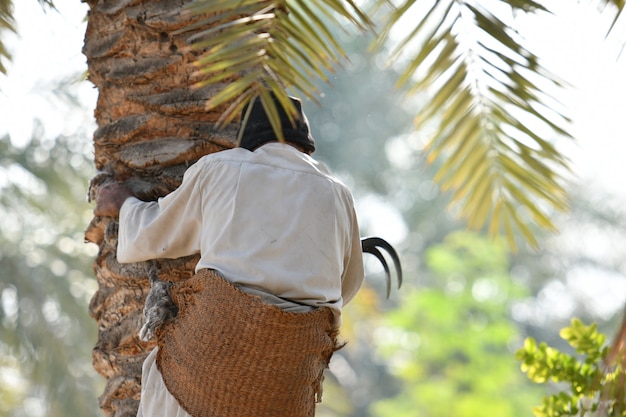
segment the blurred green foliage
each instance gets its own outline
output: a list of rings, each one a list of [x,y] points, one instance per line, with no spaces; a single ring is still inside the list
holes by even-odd
[[[470,232],[453,232],[440,244],[426,249],[426,264],[442,285],[430,288],[409,288],[402,294],[402,305],[385,315],[383,336],[377,342],[377,350],[388,362],[391,373],[403,382],[397,395],[373,404],[373,415],[379,417],[394,417],[423,415],[436,417],[523,416],[528,414],[526,404],[539,397],[539,391],[529,385],[515,367],[512,349],[520,338],[520,333],[510,318],[509,309],[512,302],[528,293],[509,276],[506,244],[499,240],[490,240]]]
[[[533,412],[536,417],[582,416],[591,415],[616,417],[626,415],[626,376],[621,359],[610,364],[607,357],[609,350],[605,344],[606,336],[598,331],[597,323],[586,325],[580,320],[573,318],[570,326],[561,329],[560,336],[574,349],[575,354],[566,353],[549,346],[544,342],[537,344],[534,338],[528,337],[516,354],[516,359],[521,362],[521,368],[534,383],[543,384],[550,382],[557,383],[566,388],[543,398],[541,405],[533,408]]]
[[[89,161],[88,142],[78,137],[60,137],[55,140],[43,140],[43,129],[36,129],[33,139],[24,146],[15,146],[7,135],[0,139],[0,414],[4,416],[78,416],[95,415],[98,409],[95,388],[100,382],[91,366],[91,349],[96,339],[96,329],[88,314],[88,302],[95,288],[95,280],[90,276],[92,248],[84,244],[83,233],[90,211],[86,203],[86,179],[93,170]]]

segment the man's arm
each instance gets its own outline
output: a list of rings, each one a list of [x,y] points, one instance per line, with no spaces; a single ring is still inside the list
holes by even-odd
[[[159,258],[175,258],[200,253],[202,226],[202,179],[205,173],[204,169],[197,163],[188,168],[179,187],[169,194],[154,201],[145,202],[135,198],[126,198],[125,202],[120,202],[125,196],[124,190],[111,190],[119,199],[116,203],[112,202],[114,210],[119,204],[119,224],[117,244],[117,258],[120,263],[137,262]]]
[[[104,185],[97,190],[96,201],[96,206],[94,210],[94,215],[98,216],[115,217],[119,216],[120,209],[126,199],[133,196],[133,193],[125,186],[119,183],[110,183]]]

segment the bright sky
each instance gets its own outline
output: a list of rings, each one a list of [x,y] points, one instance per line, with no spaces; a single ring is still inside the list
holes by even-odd
[[[588,187],[592,185],[610,191],[619,200],[626,200],[623,184],[626,174],[626,51],[619,60],[619,53],[626,40],[624,31],[616,31],[615,36],[605,39],[606,29],[611,18],[610,14],[600,15],[586,2],[564,2],[560,0],[549,0],[557,16],[530,17],[522,19],[521,31],[530,43],[530,48],[542,58],[546,66],[573,85],[559,95],[573,120],[572,132],[577,139],[576,144],[563,147],[572,160],[575,173]],[[33,120],[40,119],[45,123],[46,137],[53,138],[89,123],[95,105],[96,91],[87,83],[77,88],[85,107],[85,113],[70,117],[59,117],[58,103],[48,94],[41,96],[40,91],[59,77],[68,76],[86,70],[85,59],[81,52],[85,29],[84,18],[88,7],[78,0],[54,0],[61,13],[50,11],[44,13],[36,0],[15,0],[15,15],[18,23],[19,39],[3,34],[14,56],[13,62],[8,65],[9,77],[0,76],[0,136],[8,132],[16,144],[25,143],[31,136]],[[606,285],[586,286],[581,284],[590,272],[579,272],[571,277],[570,283],[586,293],[601,290],[605,305],[619,306],[624,302],[626,290],[624,277],[599,277]],[[589,242],[590,246],[604,248],[616,252],[622,247],[603,237],[603,242]],[[563,297],[563,292],[555,291],[556,297]]]
[[[625,198],[623,183],[625,168],[624,159],[626,152],[626,51],[620,57],[620,52],[626,43],[623,19],[608,39],[606,34],[612,20],[611,13],[600,14],[589,2],[565,2],[557,0],[550,1],[554,16],[532,17],[523,23],[530,29],[521,28],[522,33],[532,43],[534,52],[544,59],[547,67],[573,85],[571,89],[564,91],[561,99],[567,106],[573,120],[572,133],[578,140],[577,145],[569,149],[576,174],[585,182],[595,183],[620,197]]]
[[[45,124],[46,138],[57,138],[62,132],[71,133],[76,131],[76,127],[84,124],[91,116],[95,107],[96,91],[90,84],[77,85],[75,90],[80,96],[86,110],[84,114],[75,114],[68,120],[68,112],[60,112],[58,107],[64,104],[50,94],[51,85],[61,78],[80,75],[86,71],[85,57],[81,53],[85,30],[84,18],[88,7],[78,0],[55,0],[55,4],[61,12],[49,11],[45,12],[36,0],[20,0],[14,2],[14,14],[18,28],[18,37],[6,31],[1,34],[14,58],[8,65],[8,77],[0,76],[0,136],[9,133],[14,144],[22,144],[30,139],[34,120],[39,119]]]

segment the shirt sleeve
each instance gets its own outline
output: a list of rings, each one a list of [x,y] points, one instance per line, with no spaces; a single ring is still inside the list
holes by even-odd
[[[201,206],[202,197],[198,186],[203,173],[197,163],[191,166],[184,175],[181,185],[169,195],[152,202],[145,202],[133,197],[126,200],[120,210],[117,255],[118,261],[122,263],[139,262],[159,258],[175,258],[200,253],[202,211]]]
[[[359,290],[364,280],[364,270],[359,228],[355,210],[352,207],[351,220],[351,235],[350,244],[346,252],[344,264],[344,272],[342,278],[342,297],[344,306],[353,299]]]

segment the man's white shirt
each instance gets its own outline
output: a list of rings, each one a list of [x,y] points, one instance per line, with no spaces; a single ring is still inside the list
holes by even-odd
[[[362,283],[364,275],[359,232],[352,195],[345,185],[335,178],[323,164],[287,144],[271,142],[252,152],[237,148],[204,156],[188,169],[179,188],[155,202],[145,202],[132,197],[126,200],[121,209],[117,255],[119,262],[138,262],[158,258],[174,258],[200,253],[196,270],[207,268],[213,269],[242,290],[263,297],[265,301],[289,311],[306,311],[316,307],[329,306],[334,312],[336,328],[341,324],[341,308],[355,296]]]

